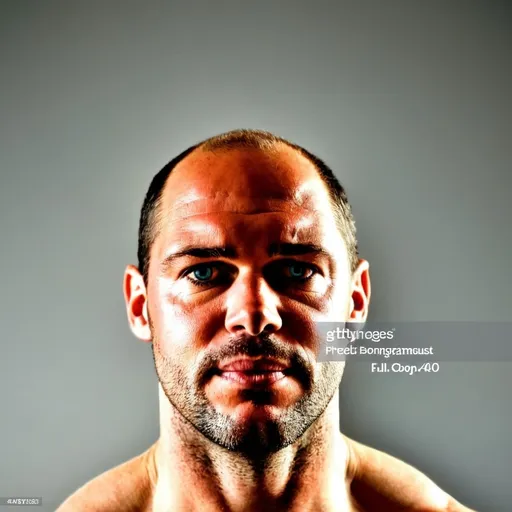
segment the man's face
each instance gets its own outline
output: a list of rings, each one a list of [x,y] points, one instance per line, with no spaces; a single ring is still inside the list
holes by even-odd
[[[147,307],[157,374],[165,394],[176,409],[203,435],[224,448],[246,453],[261,454],[276,451],[296,441],[324,411],[337,389],[343,372],[343,363],[315,363],[318,340],[315,321],[345,321],[350,313],[351,275],[346,247],[335,223],[326,188],[310,161],[286,146],[273,152],[239,149],[213,153],[200,150],[191,154],[175,168],[164,189],[157,238],[152,246],[147,289]]]

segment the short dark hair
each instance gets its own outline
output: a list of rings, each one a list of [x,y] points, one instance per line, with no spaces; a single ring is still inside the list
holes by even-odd
[[[355,223],[345,190],[329,167],[319,158],[300,146],[269,132],[260,130],[239,129],[230,131],[204,140],[190,147],[174,158],[155,175],[146,194],[141,211],[138,240],[138,266],[147,287],[149,270],[150,252],[151,248],[158,234],[157,226],[162,197],[162,192],[169,176],[176,165],[197,149],[208,151],[242,148],[269,150],[275,149],[279,144],[283,144],[297,151],[314,164],[321,178],[327,186],[338,227],[347,247],[350,266],[352,272],[357,268],[359,257]]]

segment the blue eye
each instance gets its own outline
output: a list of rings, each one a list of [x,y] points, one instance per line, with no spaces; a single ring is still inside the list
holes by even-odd
[[[195,286],[213,287],[226,284],[230,281],[230,274],[229,270],[225,268],[225,266],[219,263],[204,263],[188,270],[184,276],[190,282]]]
[[[205,267],[200,267],[195,269],[192,273],[195,278],[199,281],[205,281],[210,280],[213,274],[213,270],[211,266],[203,266]]]
[[[288,266],[290,273],[291,277],[300,278],[304,277],[304,273],[306,269],[303,265],[293,264]]]
[[[286,265],[288,277],[294,280],[299,281],[307,281],[315,275],[316,271],[308,265],[304,264],[296,263],[290,263]]]

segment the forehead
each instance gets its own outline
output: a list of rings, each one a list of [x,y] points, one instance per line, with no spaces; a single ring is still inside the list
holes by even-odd
[[[219,212],[224,212],[252,214],[266,211],[299,210],[318,211],[328,198],[328,192],[315,167],[310,161],[291,148],[281,145],[272,150],[245,149],[232,149],[213,152],[198,150],[194,152],[176,166],[167,182],[162,195],[161,212],[164,218],[171,222],[191,216]]]
[[[284,239],[298,243],[306,242],[322,244],[332,237],[336,226],[330,203],[328,190],[312,163],[295,150],[286,146],[280,146],[271,151],[252,149],[232,149],[213,152],[198,150],[194,152],[176,166],[165,185],[159,210],[159,236],[154,248],[159,252],[168,250],[170,246],[178,246],[186,241],[192,243],[223,243],[236,236],[240,244],[254,245],[256,241]]]

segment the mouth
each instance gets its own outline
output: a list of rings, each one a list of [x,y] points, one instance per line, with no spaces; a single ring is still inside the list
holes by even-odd
[[[237,384],[243,387],[256,388],[264,388],[284,379],[290,375],[290,367],[282,362],[270,359],[256,359],[244,358],[234,360],[219,366],[215,373],[219,377],[232,383]]]
[[[227,380],[244,386],[253,387],[266,387],[286,377],[285,373],[281,372],[258,372],[256,373],[248,372],[230,371],[220,372],[220,377]]]

